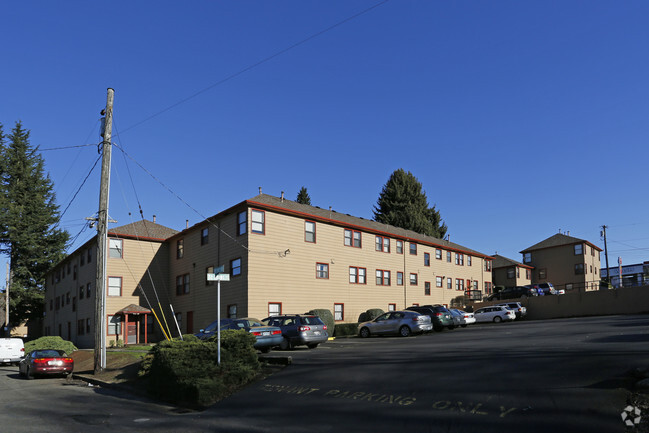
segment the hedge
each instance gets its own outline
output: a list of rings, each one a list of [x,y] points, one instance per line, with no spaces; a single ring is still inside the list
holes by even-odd
[[[205,407],[218,401],[254,379],[260,371],[261,366],[256,351],[253,346],[257,338],[246,331],[229,330],[221,332],[221,365],[217,365],[218,349],[216,337],[203,341],[189,338],[185,341],[174,340],[157,343],[142,363],[140,375],[148,380],[147,390],[155,397],[177,404],[194,407]]]
[[[337,324],[335,326],[334,336],[337,337],[352,336],[358,334],[358,323],[343,323]]]
[[[364,322],[373,320],[385,312],[381,309],[379,308],[375,308],[373,309],[369,309],[359,315],[358,323],[359,322]]]
[[[76,346],[71,342],[63,339],[59,336],[46,336],[27,342],[24,346],[25,350],[25,354],[26,354],[34,350],[44,350],[48,349],[61,350],[70,355],[74,351],[78,350]]]

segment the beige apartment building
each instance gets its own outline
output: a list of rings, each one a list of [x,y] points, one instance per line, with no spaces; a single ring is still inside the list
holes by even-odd
[[[145,219],[128,225],[109,230],[108,237],[106,300],[107,342],[114,344],[118,339],[129,344],[159,341],[162,337],[159,326],[154,325],[154,319],[147,298],[156,306],[158,299],[169,304],[168,262],[168,245],[164,240],[178,232]],[[94,347],[95,329],[95,303],[97,268],[97,237],[95,236],[71,254],[46,275],[44,335],[57,335],[74,342],[80,348]]]
[[[522,251],[523,257],[523,263],[533,267],[532,280],[533,284],[548,282],[552,283],[557,290],[598,290],[601,277],[600,272],[600,257],[601,249],[588,241],[572,237],[567,234],[558,233],[545,240]]]
[[[492,271],[493,277],[493,282],[495,286],[512,287],[529,285],[531,282],[533,267],[516,261],[497,254],[493,256],[493,267]]]
[[[330,309],[338,322],[356,322],[360,314],[370,308],[395,310],[418,304],[449,304],[468,290],[492,292],[492,257],[453,243],[373,221],[264,194],[242,202],[180,232],[146,221],[110,230],[109,241],[107,314],[109,341],[118,338],[129,343],[164,339],[157,320],[152,317],[152,309],[160,316],[157,297],[164,313],[165,328],[175,337],[177,333],[172,308],[182,333],[194,333],[217,319],[217,282],[207,279],[221,265],[231,279],[220,283],[221,317],[255,317],[260,319],[281,313],[303,313],[316,308]],[[73,340],[80,348],[94,345],[94,292],[96,268],[90,260],[96,249],[96,237],[72,254],[49,275],[47,283],[45,333]],[[143,287],[148,302],[138,287]]]

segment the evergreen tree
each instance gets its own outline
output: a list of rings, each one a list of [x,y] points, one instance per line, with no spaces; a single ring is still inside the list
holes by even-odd
[[[12,324],[18,324],[26,319],[42,317],[44,297],[44,276],[49,270],[64,257],[64,252],[69,236],[67,232],[58,228],[59,212],[50,178],[44,174],[44,163],[42,158],[29,143],[29,131],[24,129],[18,121],[10,135],[4,138],[0,124],[0,155],[2,162],[0,166],[0,252],[9,256],[12,281],[10,288],[10,317]]]
[[[441,216],[434,206],[429,209],[426,194],[422,190],[422,185],[413,174],[402,169],[394,171],[387,182],[383,187],[373,211],[375,221],[388,224],[417,232],[423,234],[436,237],[442,239],[445,235],[448,227],[441,222]]]
[[[296,201],[297,202],[302,204],[311,205],[311,200],[306,188],[306,187],[302,186],[297,196]]]

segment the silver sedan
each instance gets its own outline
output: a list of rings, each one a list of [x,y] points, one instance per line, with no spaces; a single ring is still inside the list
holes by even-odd
[[[375,335],[383,335],[394,334],[406,337],[414,333],[420,333],[429,331],[433,329],[430,317],[413,311],[391,311],[383,314],[371,321],[360,323],[358,327],[359,337],[366,338]]]

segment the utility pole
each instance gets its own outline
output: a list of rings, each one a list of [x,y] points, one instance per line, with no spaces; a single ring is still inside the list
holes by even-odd
[[[605,250],[605,257],[607,273],[607,288],[609,288],[611,279],[610,277],[610,273],[608,257],[607,246],[607,241],[606,232],[607,226],[603,224],[601,234],[603,238],[604,242]],[[620,277],[621,279],[621,274]]]
[[[9,301],[9,293],[11,281],[10,265],[7,261],[6,266],[6,278],[5,301],[5,305],[6,309],[5,314],[5,326],[6,336],[8,337],[10,336],[9,321],[9,314],[10,310]]]
[[[102,164],[100,186],[100,195],[97,228],[98,233],[97,240],[98,245],[95,304],[95,340],[94,363],[94,375],[102,372],[106,367],[106,321],[105,312],[106,290],[107,258],[107,235],[109,190],[112,143],[111,142],[114,90],[108,87],[106,109],[101,113],[105,115],[103,121]]]

